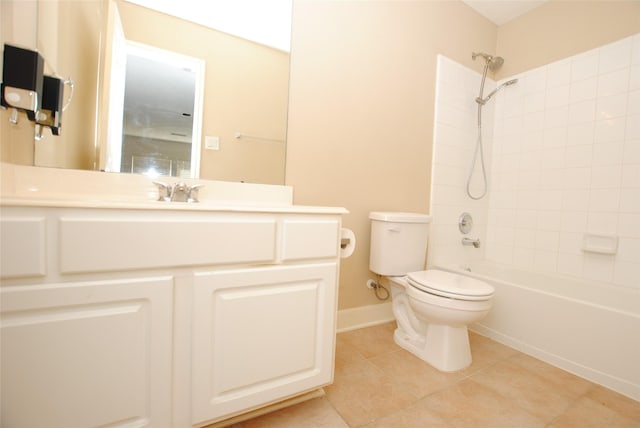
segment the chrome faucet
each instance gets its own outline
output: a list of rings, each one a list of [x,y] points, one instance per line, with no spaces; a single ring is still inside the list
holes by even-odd
[[[170,201],[175,202],[185,202],[192,203],[199,202],[198,197],[198,188],[205,186],[202,184],[195,184],[190,186],[183,182],[179,182],[172,185],[167,183],[154,181],[153,183],[158,186],[159,194],[158,200],[168,202]]]
[[[480,240],[479,238],[473,239],[467,237],[463,237],[462,240],[462,245],[468,246],[473,245],[474,248],[479,248],[480,246]]]

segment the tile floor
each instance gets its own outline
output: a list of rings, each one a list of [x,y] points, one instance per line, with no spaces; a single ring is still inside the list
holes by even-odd
[[[629,427],[640,428],[640,403],[549,365],[477,334],[470,333],[473,362],[469,368],[455,373],[441,373],[396,345],[392,338],[395,322],[338,334],[337,339],[335,379],[333,384],[324,389],[327,395],[247,421],[235,424],[232,428],[268,428],[307,427],[345,428],[460,427],[519,427],[553,427],[600,428]]]

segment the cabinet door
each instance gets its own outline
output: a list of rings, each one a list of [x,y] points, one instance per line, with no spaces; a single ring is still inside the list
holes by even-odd
[[[192,423],[216,420],[325,385],[332,381],[335,334],[337,263],[271,267],[202,273],[197,275],[194,283],[192,353]]]
[[[172,297],[172,277],[153,278],[6,287],[0,288],[1,308],[1,366],[2,426],[14,427],[163,426],[170,424]]]

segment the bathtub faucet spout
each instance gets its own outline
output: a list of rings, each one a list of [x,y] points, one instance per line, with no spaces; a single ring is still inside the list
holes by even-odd
[[[474,248],[479,248],[480,246],[480,240],[479,238],[473,239],[467,237],[463,237],[462,240],[462,245],[468,246],[473,245]]]

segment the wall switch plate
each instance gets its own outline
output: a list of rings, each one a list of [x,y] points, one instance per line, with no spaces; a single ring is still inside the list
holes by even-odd
[[[219,150],[219,146],[220,140],[218,136],[206,136],[205,139],[205,149],[212,150]]]

